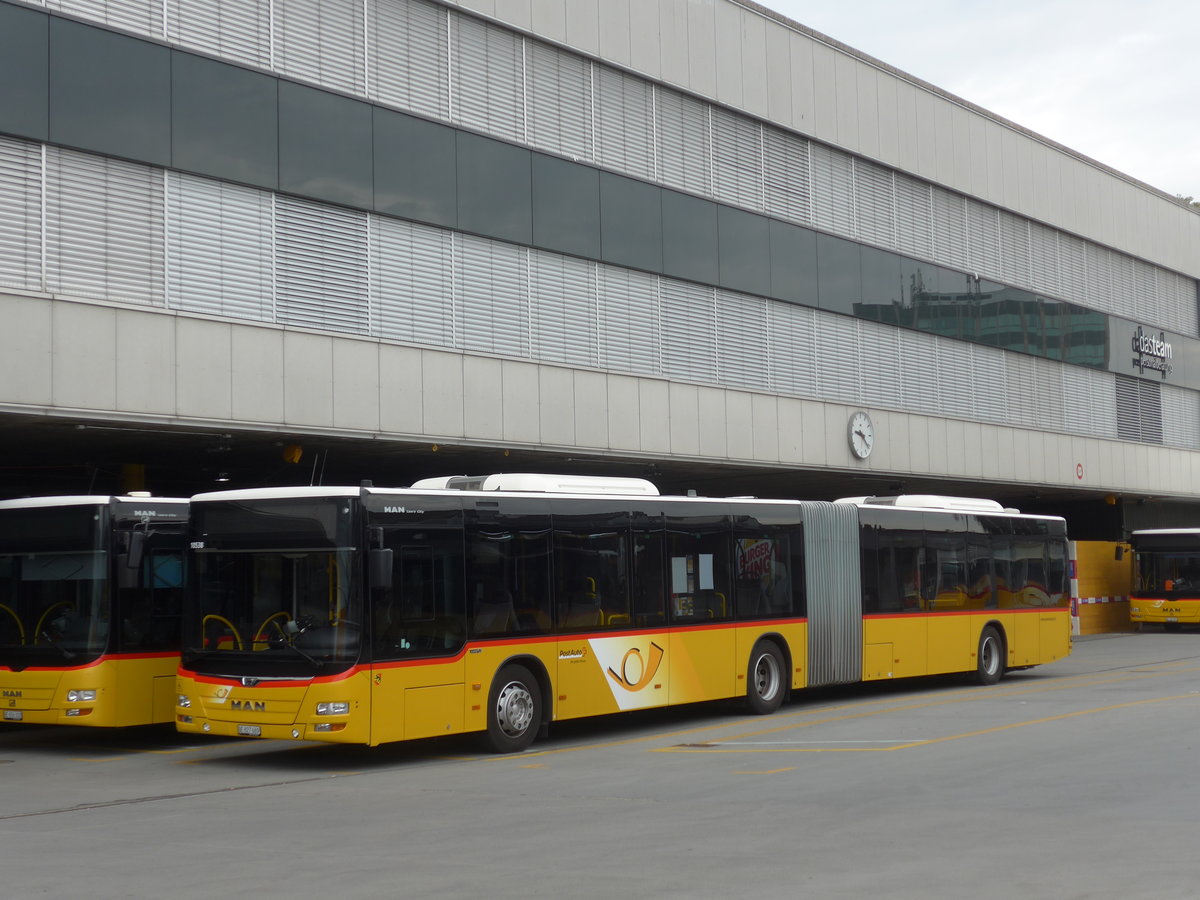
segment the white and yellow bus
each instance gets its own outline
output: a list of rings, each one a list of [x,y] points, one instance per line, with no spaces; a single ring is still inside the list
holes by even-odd
[[[0,706],[4,723],[69,724],[96,726],[130,726],[173,722],[174,683],[179,661],[179,628],[183,589],[184,545],[188,500],[129,495],[125,496],[62,496],[0,501]]]
[[[811,502],[659,496],[653,485],[640,479],[502,475],[429,479],[407,489],[297,488],[211,493],[192,497],[190,586],[185,608],[176,723],[181,731],[370,744],[477,731],[500,753],[522,750],[553,721],[724,698],[743,698],[753,712],[770,713],[796,688],[908,676],[970,671],[992,684],[1007,670],[1053,661],[1070,653],[1065,527],[1062,519],[1020,515],[993,502],[930,497]]]
[[[1135,530],[1129,539],[1135,553],[1134,589],[1130,600],[1130,621],[1140,624],[1160,624],[1167,630],[1179,630],[1184,624],[1200,626],[1200,529],[1194,528]]]

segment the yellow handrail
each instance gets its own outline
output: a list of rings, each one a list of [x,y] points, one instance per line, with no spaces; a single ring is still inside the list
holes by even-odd
[[[43,626],[50,612],[62,606],[70,607],[72,612],[74,609],[73,602],[64,600],[52,604],[44,610],[37,623],[34,633],[34,645],[43,632]]]
[[[236,643],[236,649],[240,650],[244,649],[244,643],[236,627],[229,619],[217,614],[207,614],[202,620],[202,634],[209,620],[215,620],[227,626],[232,633]]]
[[[290,616],[288,612],[284,611],[279,611],[267,617],[258,628],[254,631],[254,637],[256,641],[262,635],[269,624],[281,617],[286,621]],[[287,635],[277,622],[275,626],[281,637],[287,640]]]

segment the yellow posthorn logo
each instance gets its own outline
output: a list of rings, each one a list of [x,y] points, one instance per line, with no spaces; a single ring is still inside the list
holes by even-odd
[[[640,691],[652,680],[660,665],[664,654],[664,649],[652,641],[648,653],[648,660],[644,661],[640,649],[635,647],[628,650],[622,659],[619,674],[610,667],[607,672],[614,682],[626,690],[632,692]]]

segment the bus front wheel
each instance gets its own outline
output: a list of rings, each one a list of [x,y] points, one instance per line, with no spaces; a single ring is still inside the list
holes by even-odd
[[[1005,672],[1004,655],[1004,644],[1000,634],[995,627],[989,625],[984,628],[980,637],[977,659],[977,680],[984,685],[990,685],[998,683]]]
[[[516,753],[524,750],[531,744],[540,726],[542,704],[540,688],[537,681],[527,669],[518,665],[508,665],[500,670],[493,682],[489,698],[486,739],[487,747],[496,753]]]
[[[768,714],[777,710],[783,701],[785,690],[784,674],[785,666],[782,654],[776,645],[768,641],[763,641],[755,645],[751,655],[747,675],[747,685],[746,702],[750,711],[756,714]]]

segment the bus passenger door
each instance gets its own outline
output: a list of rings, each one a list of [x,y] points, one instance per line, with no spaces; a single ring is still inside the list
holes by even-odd
[[[406,529],[382,528],[382,548],[391,551],[391,586],[370,585],[372,655],[371,694],[371,744],[457,733],[463,730],[466,698],[462,650],[465,638],[462,575],[462,532],[456,529]]]

